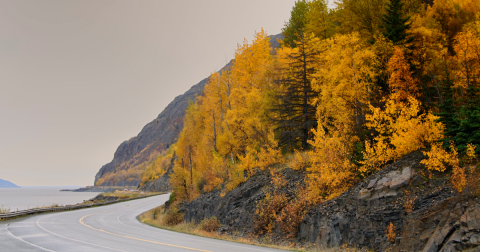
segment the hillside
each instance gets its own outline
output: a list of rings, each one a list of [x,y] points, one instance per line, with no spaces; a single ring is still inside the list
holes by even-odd
[[[326,249],[343,247],[368,249],[374,251],[460,251],[468,249],[478,248],[480,205],[477,196],[468,193],[458,194],[453,191],[447,178],[425,179],[421,174],[427,169],[420,162],[426,157],[418,150],[410,154],[361,181],[337,198],[323,202],[308,209],[296,228],[290,233],[285,232],[285,225],[276,218],[282,211],[282,206],[271,219],[272,230],[263,234],[256,221],[262,221],[258,213],[259,202],[263,202],[275,194],[285,195],[288,200],[293,198],[297,190],[304,182],[305,173],[287,168],[280,171],[288,183],[279,190],[274,189],[270,173],[260,170],[248,180],[224,196],[217,190],[204,194],[192,201],[181,204],[179,211],[183,213],[187,222],[199,223],[212,217],[218,218],[220,225],[218,232],[235,237],[250,237],[261,242],[267,240],[279,245],[294,244],[316,251]],[[396,237],[394,241],[388,241],[385,229],[392,222],[395,229]]]
[[[138,186],[141,180],[141,176],[144,169],[144,164],[149,164],[161,151],[165,150],[168,146],[177,141],[177,138],[183,128],[183,121],[186,109],[190,100],[195,101],[196,97],[201,94],[208,81],[207,77],[197,84],[193,86],[185,93],[176,97],[158,116],[158,117],[146,125],[144,127],[138,135],[120,144],[115,153],[112,161],[102,166],[96,175],[94,185],[111,186]],[[270,36],[272,48],[277,48],[279,45],[276,39],[281,39],[282,34]],[[219,71],[230,67],[231,62]]]
[[[0,188],[20,188],[20,187],[8,181],[0,179]]]

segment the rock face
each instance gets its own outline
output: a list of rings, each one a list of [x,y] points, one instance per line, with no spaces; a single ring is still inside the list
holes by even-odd
[[[103,202],[114,201],[119,199],[119,197],[115,196],[107,196],[100,194],[91,199],[89,199],[89,201],[96,202]]]
[[[425,158],[421,152],[415,152],[408,155],[362,181],[338,197],[309,209],[299,228],[298,236],[289,241],[309,247],[329,248],[342,246],[366,248],[378,251],[460,251],[468,249],[476,249],[480,252],[480,200],[475,197],[455,194],[447,179],[432,179],[427,182],[419,173],[424,168],[420,161]],[[271,184],[269,174],[259,173],[222,198],[218,191],[203,195],[188,204],[184,204],[180,209],[184,213],[187,221],[199,222],[205,218],[216,216],[223,225],[219,231],[240,235],[252,234],[253,218],[257,202],[265,197],[263,189]],[[297,183],[303,183],[303,176],[298,172],[287,169],[283,172],[289,183],[283,190],[288,193],[294,191]],[[391,222],[395,227],[396,238],[393,244],[386,239],[386,228]],[[287,240],[280,229],[275,228],[272,239],[279,242]],[[412,211],[408,214],[409,204]]]
[[[198,223],[205,218],[216,216],[224,226],[220,227],[222,231],[231,232],[239,231],[245,234],[253,232],[253,220],[257,202],[265,197],[265,192],[264,188],[270,185],[271,177],[268,172],[258,171],[251,178],[227,194],[223,197],[220,196],[220,191],[216,191],[202,195],[188,204],[181,206],[179,211],[185,213],[184,217],[186,221]],[[305,175],[301,172],[289,169],[285,169],[282,173],[289,182],[288,185],[281,189],[281,193],[285,193],[287,196],[291,196],[295,193],[295,189],[299,186],[303,185]]]
[[[169,178],[170,174],[174,173],[173,172],[174,161],[175,161],[177,157],[175,155],[172,159],[168,168],[164,175],[163,175],[157,179],[153,180],[147,182],[139,188],[140,191],[157,192],[164,192],[171,191],[172,189],[170,185]]]
[[[183,128],[183,121],[189,100],[195,101],[197,96],[203,92],[204,88],[208,81],[207,77],[182,95],[176,97],[159,115],[156,119],[146,125],[137,136],[123,142],[117,149],[111,162],[102,166],[95,177],[94,185],[97,185],[97,181],[106,174],[121,170],[127,170],[132,167],[139,165],[149,160],[152,153],[161,151],[167,148],[167,145],[176,142],[179,134]],[[114,182],[107,182],[100,185],[102,186],[137,186],[141,183],[140,179],[130,179],[128,180],[117,180]],[[276,40],[284,37],[280,34],[270,37],[271,44],[273,48],[278,48],[279,44]],[[229,62],[221,71],[230,67],[232,62]]]

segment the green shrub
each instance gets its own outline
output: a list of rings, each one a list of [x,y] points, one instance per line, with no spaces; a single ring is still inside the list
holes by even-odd
[[[174,190],[170,195],[169,197],[168,204],[169,205],[170,205],[176,200],[176,196]]]

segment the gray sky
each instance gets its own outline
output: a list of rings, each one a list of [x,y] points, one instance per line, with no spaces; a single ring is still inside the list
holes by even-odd
[[[283,25],[288,19],[295,0],[158,0],[154,1],[88,0],[76,1],[54,0],[1,0],[0,5],[0,178],[25,186],[42,185],[92,185],[96,173],[103,164],[110,162],[116,149],[121,142],[138,134],[144,125],[154,119],[168,103],[214,71],[219,69],[232,58],[237,44],[242,42],[244,37],[251,40],[255,32],[263,28],[271,35],[280,33]]]

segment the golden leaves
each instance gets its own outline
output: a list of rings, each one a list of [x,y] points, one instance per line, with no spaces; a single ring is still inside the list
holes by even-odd
[[[387,99],[384,110],[370,106],[371,113],[366,116],[367,121],[366,126],[372,128],[380,134],[374,140],[374,144],[366,143],[366,150],[364,154],[365,160],[361,162],[364,165],[361,171],[367,173],[380,169],[384,164],[391,160],[395,160],[406,154],[419,149],[427,147],[435,141],[441,139],[444,127],[440,122],[437,122],[438,117],[430,113],[420,113],[420,102],[412,97],[407,97],[407,102],[403,103],[397,103],[393,98]]]
[[[202,191],[207,192],[218,188],[222,183],[226,183],[226,191],[231,190],[245,180],[244,173],[251,174],[254,167],[265,168],[277,162],[281,162],[283,157],[277,147],[273,135],[272,125],[268,125],[263,118],[266,110],[265,99],[267,99],[266,91],[270,88],[271,80],[269,73],[273,63],[273,59],[270,53],[269,39],[263,29],[255,35],[254,39],[250,44],[246,41],[237,48],[234,61],[230,70],[212,74],[202,96],[200,96],[195,104],[190,104],[185,117],[184,127],[178,141],[178,154],[179,158],[176,163],[176,175],[171,177],[171,181],[175,186],[175,191],[185,191],[178,194],[180,198],[185,197],[192,199]]]
[[[410,95],[411,97],[420,98],[419,88],[420,82],[416,79],[412,77],[413,71],[410,70],[410,65],[407,61],[405,55],[404,50],[396,46],[394,52],[387,65],[390,72],[390,76],[389,83],[392,94],[397,101],[406,101]]]
[[[376,73],[374,70],[377,60],[376,56],[371,49],[370,50],[357,33],[343,35],[337,35],[330,39],[324,41],[320,45],[321,56],[319,64],[319,71],[314,75],[314,79],[312,83],[312,88],[320,93],[319,97],[313,101],[317,106],[319,123],[324,127],[328,127],[328,121],[332,121],[337,122],[345,127],[350,124],[352,117],[361,114],[364,105],[368,103],[375,90],[374,82],[376,78]]]
[[[442,148],[442,144],[440,143],[436,143],[434,144],[433,144],[430,151],[424,152],[423,151],[424,155],[428,156],[428,159],[422,160],[421,163],[425,165],[428,170],[433,170],[441,172],[444,172],[446,169],[444,163],[450,164],[455,161],[454,160],[456,157],[448,152]]]
[[[480,83],[478,82],[477,78],[480,74],[480,20],[468,25],[464,31],[459,33],[455,38],[453,46],[456,54],[455,58],[455,62],[457,65],[455,73],[457,77],[455,83],[455,87],[460,87],[464,89],[468,88],[469,86],[480,87]]]

